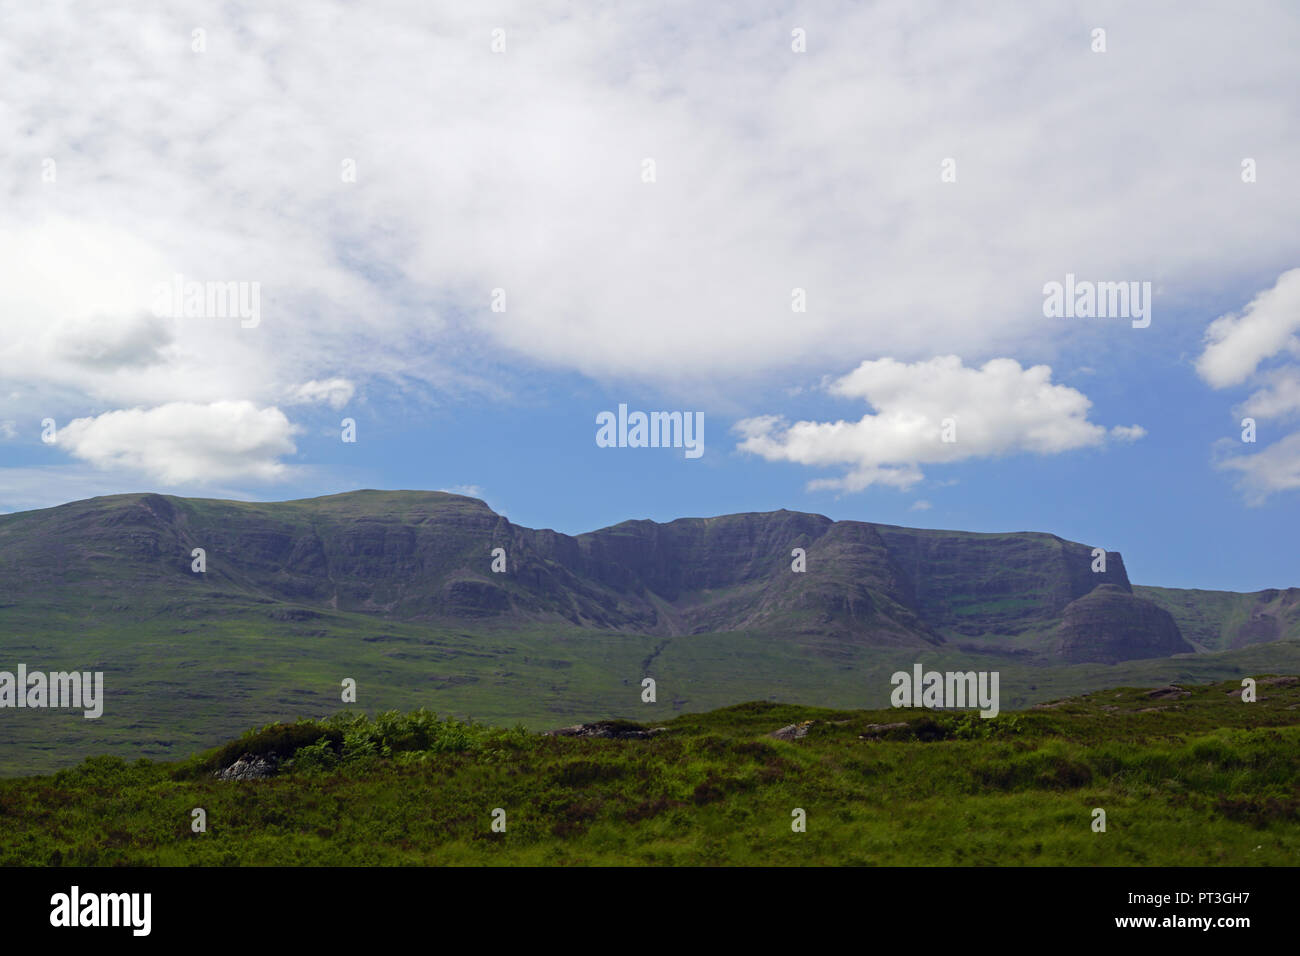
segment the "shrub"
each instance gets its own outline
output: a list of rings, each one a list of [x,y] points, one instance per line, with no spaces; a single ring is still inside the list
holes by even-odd
[[[322,739],[328,739],[336,749],[342,746],[344,735],[337,730],[327,728],[315,721],[306,720],[291,724],[277,723],[249,733],[217,750],[203,764],[204,769],[216,770],[230,766],[246,753],[261,757],[273,757],[282,761],[292,756],[298,749],[315,743]]]
[[[337,764],[340,756],[338,747],[333,740],[323,735],[317,742],[298,748],[293,757],[293,767],[295,771],[308,773],[321,772],[331,768]]]

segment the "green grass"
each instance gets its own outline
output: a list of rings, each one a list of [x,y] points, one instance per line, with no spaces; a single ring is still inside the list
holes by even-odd
[[[1159,701],[1136,689],[1106,690],[990,720],[959,712],[834,710],[760,701],[646,725],[669,728],[646,741],[554,737],[420,713],[354,714],[263,728],[223,747],[168,764],[99,756],[52,775],[0,781],[0,864],[171,865],[703,864],[1294,865],[1300,852],[1300,685],[1260,686],[1261,701],[1245,705],[1236,680],[1193,688],[1189,696]],[[211,772],[244,751],[274,754],[289,762],[270,780],[220,781]],[[806,738],[794,743],[771,739],[770,731],[805,719],[814,721]],[[869,724],[904,720],[909,726],[877,740],[861,740]],[[191,810],[206,810],[208,832],[191,832]],[[791,832],[793,809],[807,811],[807,833]],[[1092,832],[1092,810],[1106,810],[1107,833]],[[495,807],[506,810],[506,833],[490,829]]]
[[[275,619],[284,609],[231,604],[226,614],[189,613],[185,600],[169,605],[133,608],[134,624],[123,626],[115,610],[70,605],[0,609],[0,628],[5,633],[3,670],[21,661],[34,670],[103,670],[106,699],[102,718],[86,721],[78,711],[4,710],[5,736],[0,742],[0,777],[39,773],[72,766],[93,754],[173,760],[228,739],[250,726],[339,710],[342,678],[357,680],[357,706],[370,711],[427,709],[498,724],[540,729],[611,717],[660,720],[759,699],[844,708],[888,707],[891,674],[920,662],[930,669],[999,670],[1003,707],[1013,709],[1106,686],[1151,686],[1175,680],[1201,682],[1264,672],[1300,673],[1300,641],[1284,641],[1227,652],[1117,664],[1047,666],[1002,654],[858,646],[830,638],[793,643],[787,635],[750,632],[666,637],[572,628],[457,628],[379,619],[360,613],[325,611],[299,622]],[[640,680],[648,673],[657,680],[658,704],[642,705]],[[641,663],[654,655],[649,671]]]

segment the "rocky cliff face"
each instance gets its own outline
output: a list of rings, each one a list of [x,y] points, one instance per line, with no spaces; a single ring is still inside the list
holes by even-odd
[[[1258,643],[1300,638],[1300,588],[1268,589],[1246,593],[1193,589],[1176,589],[1146,586],[1135,588],[1135,593],[1150,600],[1171,613],[1184,637],[1199,650],[1217,651],[1235,649]]]
[[[933,646],[951,640],[991,641],[1060,631],[1060,652],[1072,660],[1123,659],[1189,650],[1168,614],[1133,596],[1120,554],[1108,554],[1106,574],[1093,574],[1091,547],[1044,534],[979,534],[908,529],[785,511],[666,522],[631,521],[576,537],[516,526],[476,499],[434,492],[357,492],[309,500],[262,504],[175,498],[153,494],[113,496],[0,518],[0,592],[57,602],[72,599],[131,607],[168,605],[176,613],[220,613],[221,602],[235,597],[269,605],[332,608],[405,619],[558,622],[584,627],[668,635],[726,631],[761,631],[872,645]],[[206,553],[206,574],[191,572],[192,552],[199,547]],[[505,549],[506,573],[491,571],[494,548]],[[806,572],[792,571],[796,547],[806,553]]]
[[[1059,631],[1059,656],[1070,662],[1115,663],[1126,660],[1162,657],[1195,651],[1183,637],[1171,615],[1151,601],[1136,596],[1111,583],[1098,587],[1067,605]]]

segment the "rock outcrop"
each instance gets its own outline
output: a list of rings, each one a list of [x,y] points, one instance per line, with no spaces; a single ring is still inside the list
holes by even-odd
[[[1193,652],[1194,648],[1183,638],[1171,615],[1152,602],[1114,585],[1103,584],[1067,605],[1058,632],[1058,652],[1060,657],[1072,663],[1115,663],[1127,660],[1153,658]]]
[[[272,776],[278,770],[278,762],[273,755],[265,756],[258,756],[246,753],[229,766],[215,772],[214,776],[223,780],[237,780],[260,779]]]

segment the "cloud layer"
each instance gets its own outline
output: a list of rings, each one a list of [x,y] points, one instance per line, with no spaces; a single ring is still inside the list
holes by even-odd
[[[130,409],[140,425],[174,423],[174,407],[248,403],[266,415],[310,403],[342,409],[358,394],[499,392],[499,362],[697,391],[885,355],[907,364],[939,355],[1041,357],[1087,327],[1043,320],[1040,289],[1069,272],[1094,280],[1152,280],[1188,300],[1249,268],[1283,268],[1300,214],[1300,195],[1285,171],[1300,148],[1295,112],[1297,19],[1285,5],[1257,5],[1249,18],[1174,4],[1098,8],[1083,16],[1032,4],[796,4],[774,7],[633,2],[613,10],[545,0],[525,3],[311,2],[40,5],[0,1],[0,136],[7,145],[0,180],[6,215],[0,225],[0,377],[9,387],[4,419],[85,416],[90,409]],[[150,311],[154,287],[173,278],[260,283],[262,320],[254,329],[228,318],[159,318]],[[189,473],[193,440],[169,426],[144,452],[110,439],[142,439],[110,420],[86,433],[83,457],[107,468],[130,464],[161,475]],[[1247,317],[1226,326],[1205,368],[1216,383],[1249,374],[1252,357],[1294,333]],[[918,439],[892,435],[896,462],[854,471],[853,481],[907,483]],[[1029,451],[1101,436],[1077,415],[1057,415],[1066,434],[1029,432],[1011,447]],[[260,451],[231,459],[255,479],[274,472]],[[1238,175],[1243,157],[1257,161],[1258,181],[1247,186]],[[834,441],[818,432],[819,454],[855,439],[852,430]],[[1108,29],[1107,53],[1090,50],[1099,21]],[[806,53],[792,50],[793,29],[806,30]],[[504,290],[505,312],[492,312],[493,289]]]

